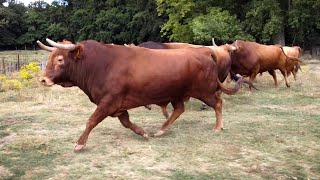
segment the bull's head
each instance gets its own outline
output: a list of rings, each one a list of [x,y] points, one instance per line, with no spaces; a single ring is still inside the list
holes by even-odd
[[[68,41],[64,41],[60,43],[57,43],[49,39],[45,39],[52,47],[47,46],[38,41],[37,42],[42,49],[52,52],[50,54],[50,56],[45,70],[40,78],[40,82],[45,86],[51,86],[55,84],[58,84],[64,87],[69,87],[74,86],[74,83],[70,79],[68,71],[70,71],[71,67],[70,66],[76,59],[80,58],[81,53],[83,48],[80,44],[75,45]]]

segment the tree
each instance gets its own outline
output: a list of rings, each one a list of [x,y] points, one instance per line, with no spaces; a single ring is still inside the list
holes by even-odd
[[[17,5],[15,1],[9,1],[8,7],[0,6],[0,46],[9,45],[14,45],[21,44],[21,43],[18,39],[18,38],[23,32],[25,27],[24,25],[24,21],[22,18],[26,11],[26,7],[22,4],[20,3],[18,4]]]
[[[283,15],[281,10],[280,5],[276,0],[253,0],[248,4],[246,14],[246,19],[244,22],[246,28],[244,29],[250,34],[252,34],[257,42],[267,43],[271,43],[273,39],[273,36],[278,33],[284,29],[283,19]]]
[[[193,42],[193,32],[189,24],[195,15],[191,11],[198,8],[195,8],[196,4],[193,0],[182,0],[178,1],[174,0],[157,0],[157,8],[159,15],[164,16],[168,16],[169,18],[167,22],[162,26],[161,31],[162,35],[165,36],[169,37],[170,41],[189,42],[189,43]]]
[[[217,40],[223,42],[232,42],[238,39],[249,40],[253,40],[253,37],[243,31],[243,28],[239,20],[235,16],[231,16],[228,11],[224,10],[224,11],[220,8],[212,7],[207,14],[198,16],[193,19],[190,26],[193,31],[194,37],[193,41],[200,44],[211,44],[211,38],[213,37]]]
[[[320,11],[319,13],[320,5],[320,0],[310,0],[306,1],[302,0],[293,0],[289,1],[290,5],[290,9],[288,15],[289,16],[288,21],[288,34],[290,41],[294,44],[302,44],[302,46],[308,49],[315,45],[320,46]]]

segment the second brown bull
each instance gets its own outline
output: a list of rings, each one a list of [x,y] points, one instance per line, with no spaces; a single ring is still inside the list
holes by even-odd
[[[258,73],[267,72],[273,77],[275,85],[278,86],[275,70],[278,68],[284,77],[285,81],[287,87],[291,87],[287,79],[288,73],[287,69],[289,63],[293,62],[297,62],[301,61],[297,58],[292,57],[288,57],[284,52],[281,46],[275,45],[264,45],[254,42],[250,42],[238,40],[232,44],[237,48],[231,55],[232,60],[231,71],[234,74],[238,74],[249,77],[251,82],[253,81]]]

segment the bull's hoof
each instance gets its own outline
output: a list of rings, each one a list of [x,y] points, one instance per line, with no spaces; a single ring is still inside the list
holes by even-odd
[[[166,133],[164,132],[166,131],[160,130],[158,132],[154,134],[154,137],[158,137]]]
[[[151,105],[146,105],[145,108],[149,110],[151,110],[151,108],[152,110]]]
[[[80,152],[82,149],[83,151],[83,149],[85,146],[85,144],[83,145],[76,144],[74,148],[74,152]]]
[[[146,133],[145,133],[142,135],[144,139],[148,141],[149,139],[149,135]]]
[[[215,133],[217,133],[221,131],[222,130],[224,129],[222,128],[214,128],[213,131]]]
[[[203,103],[200,108],[201,111],[204,110],[208,109],[208,106],[207,105]]]

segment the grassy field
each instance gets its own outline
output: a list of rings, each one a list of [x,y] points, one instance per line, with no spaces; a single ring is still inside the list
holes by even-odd
[[[317,66],[313,64],[303,65],[296,82],[290,76],[291,88],[286,88],[279,74],[278,78],[281,82],[278,88],[274,87],[272,77],[266,73],[257,78],[256,86],[260,90],[251,92],[244,88],[236,95],[232,96],[223,95],[224,103],[223,108],[224,130],[219,133],[213,133],[212,129],[215,124],[215,116],[213,110],[199,111],[201,102],[192,100],[186,104],[186,112],[173,124],[165,135],[157,138],[153,137],[148,141],[124,128],[117,119],[108,117],[92,131],[84,151],[80,153],[73,153],[73,146],[84,129],[86,121],[95,109],[95,105],[90,102],[83,92],[76,88],[65,89],[57,86],[50,88],[41,87],[20,92],[0,92],[0,179],[178,179],[295,179],[320,179],[320,75],[317,71]],[[158,107],[154,106],[151,111],[144,108],[138,108],[129,111],[132,121],[150,133],[155,133],[165,120]]]
[[[4,60],[7,62],[17,62],[18,56],[19,54],[19,59],[20,61],[33,62],[40,62],[48,60],[49,54],[47,51],[41,50],[34,51],[30,50],[17,50],[15,51],[0,51],[0,59],[1,61]]]

